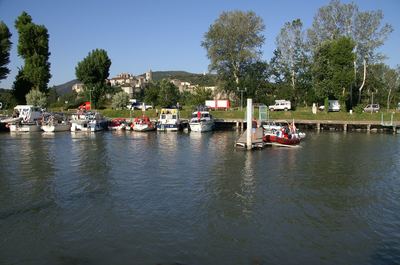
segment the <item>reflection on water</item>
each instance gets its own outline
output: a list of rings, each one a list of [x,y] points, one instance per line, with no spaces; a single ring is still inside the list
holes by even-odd
[[[400,258],[400,167],[399,138],[394,135],[350,133],[309,133],[301,148],[269,148],[250,152],[234,149],[233,142],[239,135],[235,132],[214,132],[203,134],[187,133],[127,132],[73,133],[67,132],[51,134],[0,134],[0,263],[9,264],[296,264],[395,264]]]

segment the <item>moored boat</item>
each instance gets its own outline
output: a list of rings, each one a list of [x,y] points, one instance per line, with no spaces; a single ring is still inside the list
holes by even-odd
[[[10,132],[38,132],[41,130],[40,125],[41,127],[42,112],[40,108],[32,105],[18,105],[14,108],[14,112],[11,118],[5,119],[0,122],[6,123],[6,127],[10,128]]]
[[[160,131],[177,131],[182,129],[182,123],[180,119],[180,117],[179,110],[175,108],[163,108],[162,110],[161,108],[160,116],[159,120],[157,124],[157,130]]]
[[[303,139],[306,137],[306,133],[302,132],[298,129],[296,127],[294,121],[290,124],[286,121],[270,121],[268,122],[264,122],[262,125],[264,131],[264,135],[274,135],[283,128],[289,128],[290,131],[292,135],[293,135],[297,138]]]
[[[69,131],[71,127],[71,124],[65,115],[61,113],[54,113],[43,117],[43,120],[41,128],[41,129],[46,132],[54,132]]]
[[[270,130],[266,129],[263,125],[264,130],[263,141],[267,143],[276,144],[285,146],[289,146],[298,145],[301,140],[294,123],[286,126],[276,127],[270,128]]]
[[[125,118],[113,118],[108,125],[108,129],[111,130],[122,130],[126,129],[127,126],[127,122]]]
[[[142,117],[138,117],[134,119],[131,125],[131,129],[134,131],[151,131],[156,129],[155,123],[150,120],[148,116],[143,115]]]
[[[71,116],[71,131],[76,132],[74,131],[94,132],[104,130],[107,128],[108,122],[100,113],[94,112],[78,112],[78,113]]]
[[[205,132],[210,131],[213,129],[214,125],[214,119],[211,114],[207,111],[203,110],[199,110],[192,113],[192,116],[189,123],[190,129],[191,131],[198,132]]]

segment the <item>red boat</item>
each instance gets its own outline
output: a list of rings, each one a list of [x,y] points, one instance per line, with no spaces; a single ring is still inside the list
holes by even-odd
[[[135,131],[151,131],[156,129],[156,127],[155,125],[147,116],[143,115],[142,117],[136,118],[134,120],[132,124],[131,125],[132,130]]]
[[[292,134],[289,128],[285,127],[280,130],[275,133],[277,134],[265,134],[263,137],[263,141],[269,143],[274,143],[282,145],[298,145],[300,142],[300,138],[295,135],[297,134]]]
[[[125,129],[126,125],[126,119],[124,118],[116,118],[112,119],[108,126],[108,129],[111,130],[120,130]]]

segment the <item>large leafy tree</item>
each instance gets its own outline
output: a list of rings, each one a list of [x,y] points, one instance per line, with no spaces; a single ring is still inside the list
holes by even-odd
[[[49,49],[49,35],[45,26],[33,23],[30,15],[23,11],[22,13],[15,22],[15,27],[17,30],[19,35],[18,48],[18,55],[24,59],[24,64],[22,71],[25,79],[29,80],[33,88],[45,92],[47,91],[47,85],[51,77],[50,70],[50,65],[49,58],[50,54]]]
[[[387,109],[391,108],[396,99],[398,100],[399,95],[400,83],[400,71],[399,67],[393,69],[383,63],[379,64],[371,65],[368,70],[369,73],[366,82],[366,94],[364,97],[365,104],[367,102],[379,103],[383,106],[386,106]]]
[[[383,16],[382,10],[361,12],[356,4],[352,2],[347,4],[343,4],[338,0],[332,0],[328,5],[320,8],[314,18],[312,26],[308,31],[308,35],[313,51],[317,50],[320,44],[327,40],[331,40],[345,36],[355,40],[355,49],[359,65],[365,57],[371,63],[379,61],[383,58],[381,54],[377,53],[377,48],[383,45],[389,34],[393,31],[393,27],[389,23],[382,24]]]
[[[88,54],[83,60],[79,62],[75,69],[76,76],[80,81],[84,83],[84,89],[85,93],[89,96],[92,101],[95,108],[96,108],[100,100],[104,95],[106,91],[106,85],[105,81],[109,75],[109,70],[111,65],[111,61],[108,56],[106,51],[102,49],[95,49]]]
[[[26,100],[25,96],[31,89],[33,85],[25,76],[23,73],[23,69],[19,69],[18,73],[15,80],[13,84],[12,93],[14,97],[18,104],[25,104]]]
[[[213,94],[211,90],[207,89],[204,87],[198,87],[194,89],[193,93],[191,93],[189,102],[193,105],[195,106],[204,105],[206,100],[208,100],[212,98],[212,94]]]
[[[348,99],[349,93],[349,89],[353,82],[354,76],[352,71],[355,54],[353,53],[354,43],[351,39],[344,37],[338,39],[324,42],[314,55],[314,62],[312,70],[313,74],[313,83],[316,94],[320,100],[327,98],[339,99],[343,103]]]
[[[144,100],[146,103],[150,103],[154,106],[158,105],[158,101],[159,91],[160,89],[158,85],[153,83],[150,83],[148,87],[145,89],[144,94]]]
[[[230,12],[223,12],[219,17],[209,28],[208,32],[205,33],[204,38],[201,44],[207,51],[207,55],[210,60],[209,70],[216,71],[223,90],[227,92],[236,91],[241,79],[244,75],[246,65],[250,64],[258,60],[262,54],[261,47],[266,38],[261,34],[265,28],[263,20],[252,11],[247,12],[239,11],[234,11]]]
[[[115,94],[112,99],[112,107],[115,109],[125,109],[129,102],[129,96],[126,92],[122,91]]]
[[[257,102],[261,102],[266,103],[266,97],[271,95],[271,87],[269,83],[269,66],[267,62],[262,61],[258,61],[251,64],[246,65],[243,78],[242,78],[240,86],[246,88],[246,96],[253,98]]]
[[[278,77],[281,88],[285,88],[290,84],[292,91],[287,91],[291,95],[290,97],[295,103],[299,103],[301,101],[305,104],[309,102],[309,97],[311,85],[311,62],[308,49],[305,40],[305,34],[303,29],[303,25],[300,19],[296,19],[291,22],[286,22],[281,29],[279,34],[276,39],[277,49],[271,62],[275,72],[273,76]]]
[[[290,74],[290,79],[293,90],[295,90],[297,77],[300,73],[302,67],[306,58],[306,52],[304,40],[304,32],[302,27],[303,25],[300,19],[296,19],[291,22],[286,22],[281,29],[279,34],[276,39],[277,48],[280,52],[283,65],[287,70]]]
[[[176,105],[179,99],[179,89],[172,83],[168,80],[164,79],[165,80],[160,81],[158,85],[159,86],[159,90],[158,103],[163,106],[167,106]]]
[[[47,99],[46,94],[38,90],[31,90],[30,92],[26,94],[26,100],[27,104],[36,106],[41,107],[43,108],[47,106]]]
[[[12,43],[10,42],[11,34],[8,28],[4,22],[0,21],[0,80],[5,79],[7,75],[11,71],[5,66],[10,62],[9,58],[11,46]]]

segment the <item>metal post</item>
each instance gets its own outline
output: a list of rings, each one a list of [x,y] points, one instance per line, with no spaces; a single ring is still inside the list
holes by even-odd
[[[243,92],[246,92],[247,90],[246,86],[244,89],[239,89],[239,87],[237,87],[237,91],[241,93],[240,108],[241,112],[243,109]]]
[[[250,150],[252,149],[252,99],[248,98],[247,101],[247,115],[246,119],[247,123],[246,140],[247,149]]]

